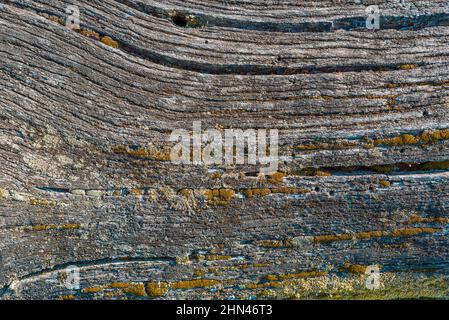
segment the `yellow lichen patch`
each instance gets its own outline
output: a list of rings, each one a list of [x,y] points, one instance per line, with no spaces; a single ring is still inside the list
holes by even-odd
[[[373,165],[375,166],[371,166],[368,168],[374,171],[379,173],[383,173],[385,174],[393,172],[395,170],[395,166],[393,165]]]
[[[180,194],[186,198],[193,198],[194,196],[194,190],[192,189],[181,189],[180,191],[179,189],[179,194]]]
[[[232,267],[235,268],[240,269],[257,268],[264,268],[268,267],[272,265],[272,263],[258,263],[250,264],[247,263],[243,264],[239,264]]]
[[[196,27],[200,25],[201,23],[200,21],[197,17],[193,15],[189,15],[188,17],[187,15],[187,20],[188,26],[192,27]]]
[[[391,182],[390,182],[386,180],[380,180],[379,183],[381,186],[386,188],[391,186]]]
[[[344,262],[346,263],[340,269],[340,271],[345,272],[347,272],[355,274],[364,274],[366,271],[368,266],[364,265],[352,264],[348,262]]]
[[[62,296],[57,299],[59,300],[71,300],[76,299],[76,296],[72,295],[64,295],[66,296]]]
[[[433,143],[442,140],[449,140],[449,129],[443,129],[445,130],[427,131],[419,135],[406,134],[402,134],[402,135],[389,138],[378,139],[374,140],[374,146],[384,145],[391,146],[414,145],[420,143]]]
[[[390,231],[372,231],[362,232],[351,234],[343,234],[331,235],[315,236],[313,240],[316,243],[329,243],[339,241],[349,240],[354,239],[365,240],[373,238],[388,237],[395,237],[412,236],[421,234],[432,233],[440,231],[440,229],[432,228],[406,228]]]
[[[421,217],[417,215],[412,215],[410,218],[409,222],[410,224],[415,223],[449,223],[449,218],[441,217]]]
[[[39,224],[40,225],[28,226],[30,227],[25,227],[25,231],[38,231],[57,230],[76,229],[82,228],[80,224],[69,224],[59,225],[51,224],[47,225]]]
[[[195,288],[206,287],[217,286],[222,284],[222,281],[210,279],[195,279],[193,280],[179,281],[172,283],[171,283],[170,287],[174,289],[191,289]]]
[[[411,70],[416,68],[419,66],[416,64],[404,64],[399,67],[403,70]]]
[[[425,132],[420,136],[420,140],[423,142],[429,143],[430,142],[434,142],[442,140],[446,140],[449,139],[449,129],[445,129],[443,130],[429,131]]]
[[[176,262],[176,264],[181,265],[186,265],[190,263],[190,261],[189,256],[179,256],[175,258]]]
[[[296,150],[304,151],[315,150],[326,150],[324,149],[332,150],[347,149],[352,148],[357,146],[357,143],[355,142],[350,141],[341,139],[336,139],[336,140],[328,142],[320,142],[304,144],[291,147],[291,149]]]
[[[146,291],[147,295],[154,298],[158,297],[162,297],[166,295],[168,292],[170,287],[168,283],[166,282],[148,282],[146,285]]]
[[[222,178],[222,174],[218,172],[215,172],[209,175],[211,176],[208,176],[212,179],[217,180]]]
[[[214,267],[208,268],[208,273],[211,273],[217,276],[219,276],[223,275],[223,271],[225,270],[229,270],[231,268],[228,268],[224,266],[225,267]]]
[[[85,28],[83,28],[79,30],[79,32],[81,35],[96,39],[96,40],[100,40],[100,34],[92,30]]]
[[[101,286],[98,286],[94,287],[85,288],[81,291],[84,293],[96,293],[100,292],[106,288]]]
[[[77,229],[81,228],[81,225],[79,224],[65,224],[61,226],[60,225],[60,229]]]
[[[449,169],[449,160],[445,161],[433,162],[430,162],[426,163],[421,166],[420,165],[420,169],[425,170],[445,170]]]
[[[44,199],[32,198],[31,199],[30,197],[29,202],[31,205],[44,206],[52,206],[56,205],[56,201]]]
[[[121,289],[122,292],[126,294],[132,294],[138,296],[145,296],[146,294],[145,287],[143,283],[125,282],[114,282],[109,285],[109,288],[114,289],[114,288]]]
[[[440,231],[440,229],[434,228],[403,228],[405,229],[401,229],[395,230],[391,232],[391,236],[394,237],[411,236],[426,233],[434,233]]]
[[[338,241],[349,240],[353,239],[354,236],[350,234],[340,234],[336,235],[329,235],[315,236],[313,240],[314,242],[319,243],[328,243]]]
[[[277,184],[279,183],[284,183],[285,173],[281,172],[277,172],[275,173],[269,177],[268,182]]]
[[[310,176],[325,177],[332,176],[332,173],[321,169],[313,168],[305,168],[298,171],[291,173],[301,176]]]
[[[276,248],[289,247],[293,247],[293,244],[291,240],[289,239],[285,239],[287,240],[262,240],[257,243],[259,246],[269,248]]]
[[[170,151],[166,149],[164,150],[158,150],[155,148],[142,148],[132,149],[126,146],[120,145],[122,146],[116,146],[112,148],[113,153],[136,157],[149,158],[153,160],[160,161],[169,161],[170,159]]]
[[[315,176],[324,177],[332,176],[332,173],[326,171],[320,170],[316,170],[315,175]]]
[[[365,240],[373,238],[377,238],[385,236],[388,236],[388,232],[386,231],[382,231],[376,230],[378,231],[372,231],[360,232],[355,235],[357,239]]]
[[[310,190],[305,189],[301,188],[291,187],[284,187],[282,188],[272,188],[270,189],[271,193],[290,194],[304,194],[310,192]]]
[[[232,256],[226,255],[205,255],[205,260],[212,261],[225,260],[229,260],[233,257]]]
[[[255,197],[263,197],[272,194],[302,194],[310,192],[310,190],[294,187],[283,187],[279,188],[256,188],[246,189],[243,191],[246,196],[246,197],[250,198]]]
[[[48,230],[55,229],[58,227],[55,225],[36,225],[29,228],[33,231],[43,231]]]
[[[230,202],[235,196],[235,191],[232,189],[209,189],[204,192],[204,193],[209,203],[215,205],[228,205]]]
[[[291,279],[298,279],[312,277],[317,277],[326,275],[329,272],[323,271],[308,271],[304,272],[287,274],[275,275],[270,275],[266,276],[266,279],[270,281],[275,281]]]
[[[7,194],[7,190],[6,190],[2,188],[0,188],[0,199],[5,198],[6,198]]]
[[[65,25],[65,23],[64,19],[57,16],[51,15],[47,17],[49,18],[48,19],[52,21],[61,25]]]
[[[117,48],[119,47],[119,43],[115,40],[108,36],[105,36],[101,38],[101,42],[113,48]]]
[[[271,288],[269,287],[276,288],[280,288],[290,286],[294,286],[298,284],[298,282],[311,278],[318,278],[326,276],[328,273],[324,271],[312,271],[308,272],[304,272],[295,274],[273,275],[266,276],[266,282],[256,283],[249,283],[244,286],[248,289],[256,289]]]
[[[206,275],[207,272],[203,269],[198,269],[194,270],[194,274],[193,272],[194,277],[204,277],[202,276]]]

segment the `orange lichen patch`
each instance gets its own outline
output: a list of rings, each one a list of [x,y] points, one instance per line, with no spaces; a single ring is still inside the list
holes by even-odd
[[[324,149],[328,146],[327,145],[317,144],[316,145],[312,144],[308,144],[304,145],[300,145],[292,147],[292,149],[297,150],[315,150]]]
[[[133,188],[130,190],[130,194],[136,196],[140,196],[144,195],[144,190],[139,188]]]
[[[440,231],[440,229],[432,228],[406,228],[390,231],[372,231],[362,232],[351,234],[323,235],[325,236],[315,236],[313,240],[316,243],[329,243],[339,241],[349,240],[354,239],[365,240],[373,238],[388,237],[395,237],[412,236],[421,234],[432,233]]]
[[[119,146],[115,146],[111,149],[114,153],[136,157],[149,158],[153,160],[160,161],[169,161],[170,159],[170,151],[166,149],[164,150],[156,150],[156,148],[142,148],[132,149],[126,146],[121,145]]]
[[[76,296],[72,295],[64,295],[66,296],[62,296],[57,299],[59,300],[71,300],[76,299]]]
[[[146,288],[146,292],[148,296],[156,298],[157,297],[161,297],[165,296],[168,292],[170,288],[170,287],[169,283],[165,282],[148,282],[145,287]]]
[[[449,218],[441,217],[421,217],[417,215],[412,215],[408,223],[412,224],[413,223],[449,223]]]
[[[113,289],[116,288],[121,289],[122,292],[126,294],[132,294],[138,296],[145,296],[146,294],[145,287],[143,283],[123,282],[114,282],[109,285],[109,288]]]
[[[391,182],[390,182],[386,180],[380,180],[379,183],[381,186],[386,188],[391,186]]]
[[[96,39],[96,40],[100,40],[100,34],[92,30],[86,28],[82,28],[78,31],[81,35],[85,36]]]
[[[232,259],[232,256],[226,255],[205,255],[205,260],[211,261],[228,260]]]
[[[378,139],[374,140],[374,145],[378,146],[379,145],[395,146],[408,145],[414,145],[420,143],[422,144],[427,143],[433,143],[442,140],[449,140],[449,129],[443,129],[445,130],[427,131],[419,135],[405,134],[389,138]]]
[[[208,279],[193,279],[195,280],[178,281],[170,284],[170,287],[174,289],[189,289],[205,287],[217,286],[223,284],[223,282],[218,280]]]
[[[275,173],[269,177],[268,182],[277,184],[279,183],[284,183],[285,173],[281,172],[277,172]]]
[[[204,192],[204,193],[209,203],[215,205],[228,205],[230,202],[235,196],[235,191],[232,189],[209,189]]]
[[[268,188],[251,188],[253,189],[248,189],[244,190],[245,195],[249,198],[251,198],[255,196],[260,197],[262,197],[271,194],[271,190]]]
[[[416,68],[419,66],[416,64],[404,64],[399,67],[403,70],[411,70]]]
[[[293,273],[289,274],[273,275],[268,275],[267,274],[266,279],[270,281],[275,281],[291,279],[298,279],[312,277],[317,277],[325,275],[329,273],[325,271],[305,271],[307,272]]]
[[[113,48],[117,48],[119,47],[119,43],[115,40],[108,36],[105,36],[101,38],[101,42]]]
[[[74,224],[54,225],[56,224],[45,225],[39,224],[41,225],[36,225],[28,227],[25,227],[25,231],[38,231],[57,230],[77,229],[81,228],[81,225],[79,224]]]
[[[46,206],[52,206],[56,205],[56,201],[44,199],[32,198],[31,199],[30,197],[29,202],[31,205]]]

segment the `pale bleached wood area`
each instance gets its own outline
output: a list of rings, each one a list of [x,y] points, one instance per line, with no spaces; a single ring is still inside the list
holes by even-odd
[[[404,1],[414,7],[405,9],[400,1],[212,0],[80,0],[0,0],[0,299],[317,299],[374,299],[447,298],[449,293],[449,117],[449,1]],[[201,121],[203,129],[278,129],[280,164],[277,174],[261,175],[253,165],[183,165],[170,162],[170,134],[177,129],[191,130],[194,121]],[[378,5],[381,10],[380,30],[366,29],[366,6]],[[373,290],[366,287],[366,267],[376,265],[380,271],[380,287]],[[66,27],[67,6],[76,5],[80,11],[80,30]],[[79,287],[69,288],[66,281],[70,265],[80,269]]]

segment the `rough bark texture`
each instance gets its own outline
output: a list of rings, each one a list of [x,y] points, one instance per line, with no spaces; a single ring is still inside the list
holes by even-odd
[[[448,298],[449,150],[449,1],[413,1],[421,16],[412,15],[395,1],[322,1],[102,0],[64,1],[47,0],[0,0],[0,299],[46,299],[317,298]],[[175,165],[168,160],[170,132],[179,128],[191,130],[193,121],[201,121],[203,128],[279,129],[281,164],[277,175],[261,177],[253,166],[201,166]],[[365,29],[366,5],[379,4],[382,14],[380,31]],[[365,288],[365,270],[369,264],[381,267],[381,287],[375,291]],[[80,6],[81,30],[71,30],[64,25],[66,6],[73,4]],[[80,267],[80,288],[66,288],[67,266]]]

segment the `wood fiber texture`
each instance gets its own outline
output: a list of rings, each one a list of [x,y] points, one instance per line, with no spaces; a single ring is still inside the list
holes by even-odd
[[[413,14],[398,1],[214,0],[80,0],[0,0],[0,299],[306,299],[447,298],[449,293],[449,1],[413,1]],[[279,129],[280,166],[277,174],[262,176],[252,165],[176,165],[170,161],[170,135],[174,129],[192,130],[193,121],[201,121],[203,129]],[[366,29],[366,6],[378,5],[381,10],[380,30]],[[80,30],[65,27],[66,7],[75,4],[80,9]],[[366,267],[375,265],[380,268],[380,287],[372,291],[366,287]],[[79,288],[67,287],[70,265],[80,268]]]

